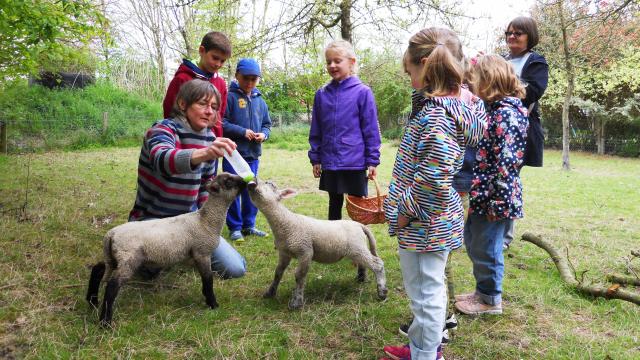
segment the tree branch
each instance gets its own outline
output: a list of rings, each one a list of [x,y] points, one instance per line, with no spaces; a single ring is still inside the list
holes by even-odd
[[[557,249],[549,243],[545,241],[540,237],[527,232],[522,235],[522,240],[529,242],[543,249],[550,255],[558,270],[563,281],[575,288],[579,292],[597,297],[603,297],[607,299],[618,299],[631,302],[640,305],[640,294],[636,294],[625,290],[616,284],[608,288],[604,288],[591,285],[592,286],[585,285],[577,280],[569,267],[567,259],[561,255]]]

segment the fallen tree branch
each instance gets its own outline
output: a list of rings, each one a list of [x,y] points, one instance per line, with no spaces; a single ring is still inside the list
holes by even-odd
[[[590,286],[585,285],[578,281],[570,268],[567,258],[563,257],[557,249],[540,237],[527,232],[522,235],[522,240],[529,242],[543,249],[550,255],[558,270],[563,281],[570,285],[580,292],[597,297],[603,297],[607,299],[618,299],[628,301],[640,306],[640,294],[636,294],[622,289],[618,283],[608,288],[604,288],[592,285]]]
[[[630,285],[640,286],[640,279],[635,277],[628,276],[617,274],[611,274],[607,275],[607,280],[612,281],[610,282],[616,283]]]

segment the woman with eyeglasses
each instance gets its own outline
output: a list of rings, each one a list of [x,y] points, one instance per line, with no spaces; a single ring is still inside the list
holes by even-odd
[[[544,137],[540,119],[539,106],[538,102],[545,92],[548,81],[548,64],[543,56],[532,50],[538,44],[539,38],[536,21],[529,17],[517,17],[510,22],[505,33],[505,37],[510,53],[505,57],[513,66],[519,79],[525,84],[526,96],[522,101],[523,105],[528,109],[529,117],[529,126],[527,130],[527,142],[525,147],[524,166],[543,167],[543,155]],[[513,226],[505,235],[504,249],[507,249],[513,239]]]

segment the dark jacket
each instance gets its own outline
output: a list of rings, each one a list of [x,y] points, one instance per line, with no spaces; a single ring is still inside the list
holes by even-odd
[[[265,133],[265,141],[269,136],[272,123],[269,114],[267,105],[258,89],[254,88],[249,97],[241,90],[236,81],[232,81],[229,90],[227,101],[227,108],[223,122],[223,135],[231,139],[236,142],[238,151],[245,160],[257,160],[261,154],[261,143],[250,141],[245,138],[245,133],[248,128],[257,133]]]
[[[377,166],[379,163],[381,139],[374,96],[370,88],[362,83],[356,76],[351,76],[340,82],[332,81],[320,88],[316,93],[313,106],[312,119],[309,137],[310,149],[308,153],[311,164],[321,164],[323,170],[364,170],[369,166]]]
[[[526,84],[526,97],[522,101],[524,107],[528,109],[531,104],[535,104],[529,115],[529,128],[527,131],[527,142],[525,151],[524,166],[542,167],[543,163],[543,156],[544,138],[539,110],[539,100],[543,95],[547,87],[549,70],[547,62],[543,56],[535,52],[532,52],[523,67],[520,79]]]
[[[187,82],[194,79],[199,79],[211,82],[221,94],[221,103],[218,110],[221,120],[225,113],[227,98],[227,88],[226,83],[222,77],[217,73],[210,74],[203,71],[196,65],[187,59],[183,59],[183,63],[180,65],[168,87],[167,92],[163,101],[164,118],[169,118],[171,111],[176,100],[176,97],[182,85]],[[216,136],[222,136],[222,125],[220,121],[212,129]]]

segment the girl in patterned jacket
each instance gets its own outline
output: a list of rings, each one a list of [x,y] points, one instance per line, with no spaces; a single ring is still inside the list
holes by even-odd
[[[464,68],[459,59],[463,59],[460,41],[451,30],[440,28],[427,28],[412,36],[403,59],[405,70],[411,78],[412,87],[424,94],[424,98],[414,97],[415,104],[420,110],[411,117],[405,127],[394,165],[388,197],[385,202],[385,214],[389,222],[389,234],[398,236],[400,262],[405,290],[411,301],[410,305],[414,318],[408,330],[410,344],[398,347],[385,346],[384,351],[393,359],[442,359],[440,344],[446,309],[446,293],[444,279],[444,269],[450,251],[460,247],[462,243],[463,209],[460,197],[452,186],[453,177],[461,168],[466,145],[475,146],[481,138],[486,125],[483,118],[477,116],[475,112],[460,99]]]
[[[478,146],[474,168],[474,177],[470,193],[470,211],[464,227],[464,241],[467,252],[473,264],[473,272],[476,282],[476,290],[472,293],[456,296],[455,307],[462,313],[475,315],[482,314],[502,314],[501,298],[504,269],[503,246],[505,230],[514,220],[523,217],[522,202],[522,186],[519,174],[524,159],[528,122],[527,112],[520,99],[525,97],[525,90],[510,64],[499,55],[480,56],[473,68],[472,82],[477,95],[485,101],[489,120],[488,128]]]

